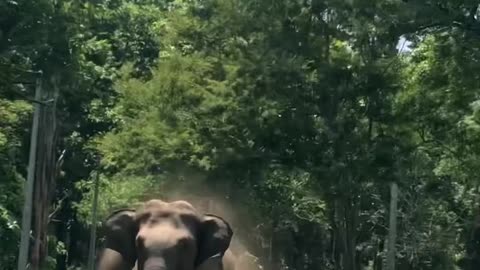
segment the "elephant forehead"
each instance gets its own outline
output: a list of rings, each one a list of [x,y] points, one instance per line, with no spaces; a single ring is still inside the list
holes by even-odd
[[[144,203],[143,208],[146,209],[158,209],[187,210],[191,211],[196,212],[195,206],[194,208],[193,205],[188,202],[183,200],[179,200],[171,202],[167,202],[160,200],[154,199],[148,201]]]
[[[189,202],[181,200],[180,200],[169,203],[173,206],[172,207],[178,210],[183,211],[196,213],[197,212],[196,210]]]
[[[169,203],[163,201],[157,200],[151,200],[146,202],[142,208],[137,211],[136,220],[141,223],[154,224],[161,222],[173,222],[177,226],[186,226],[193,230],[201,221],[202,217],[196,210],[192,205],[185,201],[176,201]]]
[[[192,214],[190,215],[200,216],[196,210],[191,204],[186,201],[180,201],[182,200],[171,202],[166,202],[159,200],[151,200],[146,202],[142,208],[138,211],[138,215],[143,215],[146,213],[155,214],[153,213],[172,214],[176,213],[181,214]]]
[[[159,208],[168,206],[168,203],[164,201],[155,199],[151,199],[153,200],[146,201],[143,206],[143,208]]]

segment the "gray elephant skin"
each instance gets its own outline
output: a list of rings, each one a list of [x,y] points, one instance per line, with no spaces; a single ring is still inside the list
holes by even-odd
[[[105,247],[99,258],[97,270],[129,270],[134,269],[145,270],[234,270],[234,255],[228,250],[233,233],[229,223],[219,216],[208,214],[200,214],[190,203],[183,201],[166,202],[159,200],[151,200],[144,203],[137,209],[124,209],[116,211],[109,216],[105,223]]]

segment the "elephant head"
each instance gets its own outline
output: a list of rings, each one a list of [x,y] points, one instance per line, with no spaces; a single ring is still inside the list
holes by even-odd
[[[229,246],[233,233],[229,224],[223,219],[217,216],[206,214],[199,214],[192,205],[184,201],[166,202],[159,200],[150,200],[137,210],[129,209],[117,211],[108,217],[105,225],[106,247],[100,258],[98,266],[98,270],[131,270],[137,261],[137,270],[194,270],[208,259],[216,256],[221,258]]]

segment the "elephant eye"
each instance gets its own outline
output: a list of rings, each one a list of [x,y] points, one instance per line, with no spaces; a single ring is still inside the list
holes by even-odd
[[[192,241],[192,239],[190,238],[186,238],[186,237],[184,238],[180,238],[178,241],[178,246],[180,249],[184,249],[189,247]]]
[[[163,212],[159,214],[158,217],[161,218],[169,218],[171,215],[171,213],[167,212]]]
[[[184,224],[191,229],[192,229],[198,226],[198,219],[197,217],[190,214],[181,214],[179,215],[182,222]]]
[[[144,212],[144,213],[139,214],[137,218],[137,221],[140,223],[144,223],[151,218],[152,214],[148,212]]]

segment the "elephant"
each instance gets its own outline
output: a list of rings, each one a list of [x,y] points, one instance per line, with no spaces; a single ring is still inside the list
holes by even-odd
[[[166,202],[161,200],[150,200],[145,202],[137,209],[123,209],[115,211],[105,221],[105,246],[97,264],[97,270],[130,270],[135,268],[142,270],[233,270],[234,260],[233,256],[228,249],[233,235],[233,231],[229,223],[221,217],[210,214],[201,214],[189,203],[185,201]]]

